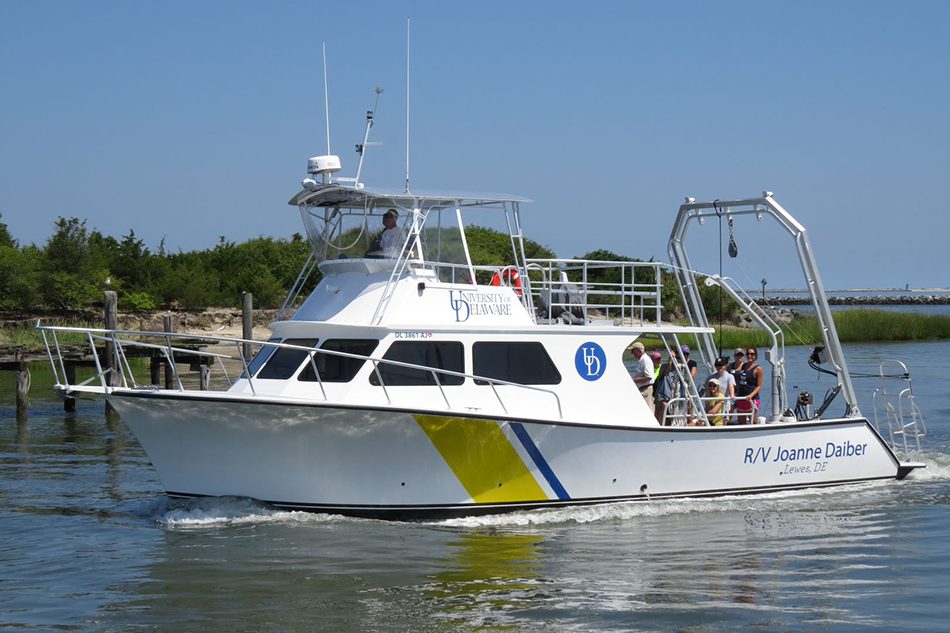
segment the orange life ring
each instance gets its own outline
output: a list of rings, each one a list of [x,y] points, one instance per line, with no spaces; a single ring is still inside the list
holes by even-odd
[[[490,282],[491,286],[505,286],[512,287],[517,295],[522,295],[522,284],[518,270],[515,266],[507,266],[494,274]]]

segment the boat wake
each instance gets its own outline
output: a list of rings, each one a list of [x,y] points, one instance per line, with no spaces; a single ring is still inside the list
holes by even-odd
[[[551,509],[524,511],[422,522],[426,525],[455,528],[511,528],[598,523],[690,514],[811,510],[822,499],[835,498],[835,504],[867,503],[865,496],[890,492],[895,487],[914,485],[914,481],[950,481],[950,455],[932,454],[923,460],[927,467],[913,471],[906,482],[886,481],[867,482],[832,488],[823,488],[699,499],[682,499],[612,503]],[[253,499],[237,497],[221,497],[190,499],[176,499],[161,497],[135,513],[167,529],[180,530],[265,524],[306,525],[324,525],[345,522],[367,522],[376,520],[280,509]],[[887,503],[885,499],[877,498],[875,504]]]
[[[156,504],[151,518],[158,524],[169,529],[196,529],[231,526],[244,526],[262,524],[323,524],[354,520],[339,515],[319,514],[297,511],[282,510],[253,499],[237,497],[215,497],[185,500],[164,498]]]
[[[921,461],[926,464],[926,468],[913,470],[908,477],[909,480],[926,481],[943,481],[950,480],[950,455],[941,453],[928,453],[922,457]]]
[[[855,499],[867,494],[878,494],[884,487],[901,484],[890,481],[861,483],[838,487],[764,493],[753,495],[727,496],[705,499],[684,499],[611,503],[580,507],[572,507],[548,510],[514,512],[506,514],[456,518],[433,523],[442,526],[466,528],[554,526],[560,524],[582,524],[598,522],[623,521],[657,517],[705,513],[786,512],[798,510],[809,511],[822,503],[818,499],[833,497],[840,503],[844,503],[848,498]]]

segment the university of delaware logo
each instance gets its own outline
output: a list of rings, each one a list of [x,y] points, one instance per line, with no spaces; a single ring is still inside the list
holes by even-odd
[[[455,298],[455,291],[450,289],[450,304],[455,313],[456,322],[463,322],[467,320],[471,314],[471,307],[468,301],[466,301],[462,292],[458,291],[458,299]]]
[[[604,351],[601,346],[593,342],[586,342],[579,347],[575,355],[575,366],[578,373],[582,378],[588,381],[594,381],[599,379],[603,374],[606,368],[606,356]]]

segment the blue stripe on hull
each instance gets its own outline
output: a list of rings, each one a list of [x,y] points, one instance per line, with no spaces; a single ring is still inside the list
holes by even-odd
[[[543,475],[559,500],[569,500],[571,498],[543,456],[522,424],[513,421],[510,426],[535,464]]]

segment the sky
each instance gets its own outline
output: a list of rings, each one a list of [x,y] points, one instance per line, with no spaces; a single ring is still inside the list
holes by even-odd
[[[302,229],[298,212],[286,203],[300,188],[308,156],[326,153],[321,44],[328,49],[332,151],[342,157],[345,175],[356,173],[355,151],[377,85],[384,88],[369,149],[362,179],[370,186],[402,187],[405,171],[405,18],[411,18],[411,173],[414,188],[504,192],[535,200],[522,208],[525,235],[570,258],[601,247],[629,257],[664,259],[676,209],[686,195],[707,200],[756,196],[766,189],[806,226],[827,288],[949,287],[950,276],[950,1],[654,2],[341,2],[159,1],[0,2],[0,219],[21,244],[44,244],[57,218],[75,216],[115,238],[133,231],[151,248],[192,250],[263,235],[286,239]],[[725,258],[723,272],[749,287],[803,287],[790,242],[772,222],[736,220],[737,259]],[[720,244],[716,225],[689,233],[695,267],[717,273]]]

